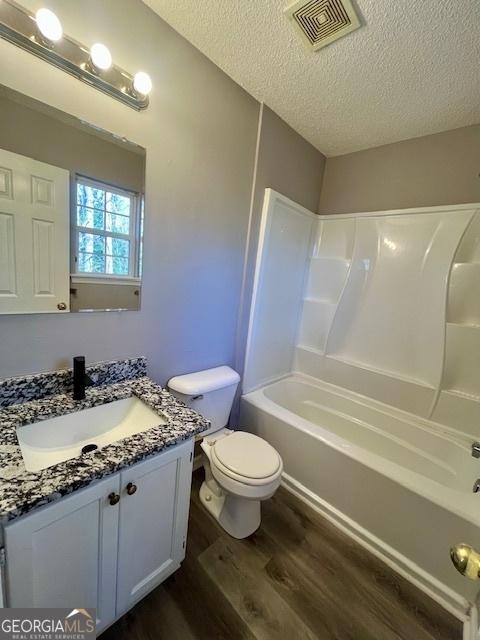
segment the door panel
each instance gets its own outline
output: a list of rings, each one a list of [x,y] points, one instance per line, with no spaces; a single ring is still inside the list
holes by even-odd
[[[69,171],[20,155],[0,149],[0,313],[65,312],[58,310],[57,305],[62,302],[69,308],[69,243],[70,227],[69,202]]]
[[[120,511],[117,600],[117,615],[123,614],[136,602],[178,568],[184,556],[184,547],[186,538],[191,476],[193,441],[175,447],[170,451],[129,468],[121,474],[121,492]],[[133,495],[128,495],[127,486],[130,482],[137,487]]]
[[[12,297],[16,295],[15,258],[14,227],[14,221],[13,214],[0,213],[0,296],[4,298],[7,296]]]
[[[97,628],[101,629],[115,619],[115,593],[117,549],[118,505],[111,506],[107,497],[110,493],[119,491],[119,476],[115,475],[22,518],[5,527],[5,543],[7,558],[7,590],[9,607],[45,607],[84,608],[93,607],[97,609]]]

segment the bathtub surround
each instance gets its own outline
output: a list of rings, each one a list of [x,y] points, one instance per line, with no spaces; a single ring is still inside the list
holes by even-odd
[[[267,190],[261,231],[243,389],[247,392],[297,371],[361,394],[426,419],[441,423],[465,437],[477,438],[480,418],[480,386],[476,372],[476,358],[480,337],[480,309],[470,297],[479,276],[480,205],[463,205],[320,217],[272,190]]]
[[[318,212],[322,214],[348,213],[476,202],[480,202],[480,124],[420,137],[344,155],[328,158],[326,166]]]
[[[195,412],[189,409],[151,380],[143,375],[145,361],[141,358],[135,363],[118,363],[112,376],[106,376],[104,365],[89,368],[88,373],[98,376],[102,383],[87,389],[85,401],[74,401],[69,390],[58,393],[59,388],[65,384],[65,372],[59,372],[55,385],[50,384],[56,374],[44,374],[44,379],[50,392],[55,388],[54,395],[45,396],[40,377],[16,380],[20,394],[33,393],[35,383],[40,386],[41,398],[25,402],[20,397],[20,402],[0,411],[0,525],[32,510],[88,485],[94,481],[103,478],[208,429],[209,423]],[[94,451],[36,472],[26,471],[15,429],[24,425],[93,407],[136,396],[162,417],[162,424]],[[11,381],[6,381],[11,391],[13,387]]]

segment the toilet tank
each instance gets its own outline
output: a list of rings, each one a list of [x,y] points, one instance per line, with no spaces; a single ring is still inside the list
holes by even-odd
[[[213,432],[227,425],[233,402],[240,379],[239,374],[228,366],[221,366],[215,368],[173,377],[167,382],[167,388],[172,394],[211,422],[211,429],[207,432]]]

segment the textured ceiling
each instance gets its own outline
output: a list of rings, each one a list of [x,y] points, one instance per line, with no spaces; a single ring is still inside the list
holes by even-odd
[[[335,155],[480,122],[480,0],[356,0],[363,27],[317,52],[309,52],[282,12],[290,0],[143,0],[160,16],[257,99],[266,103],[294,128],[326,155]]]

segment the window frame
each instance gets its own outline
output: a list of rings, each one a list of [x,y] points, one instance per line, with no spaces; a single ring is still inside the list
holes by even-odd
[[[141,275],[142,269],[140,263],[142,238],[141,231],[141,216],[143,200],[143,195],[137,192],[79,174],[75,174],[73,182],[73,196],[71,200],[72,253],[71,264],[71,274],[72,282],[84,279],[95,281],[106,281],[119,284],[136,283],[141,282]],[[107,192],[116,193],[124,197],[129,197],[131,201],[131,209],[129,229],[129,234],[124,234],[78,225],[78,184],[81,184]],[[103,272],[83,272],[78,270],[79,246],[79,235],[82,232],[109,238],[117,238],[130,241],[129,251],[128,274],[110,274]]]

